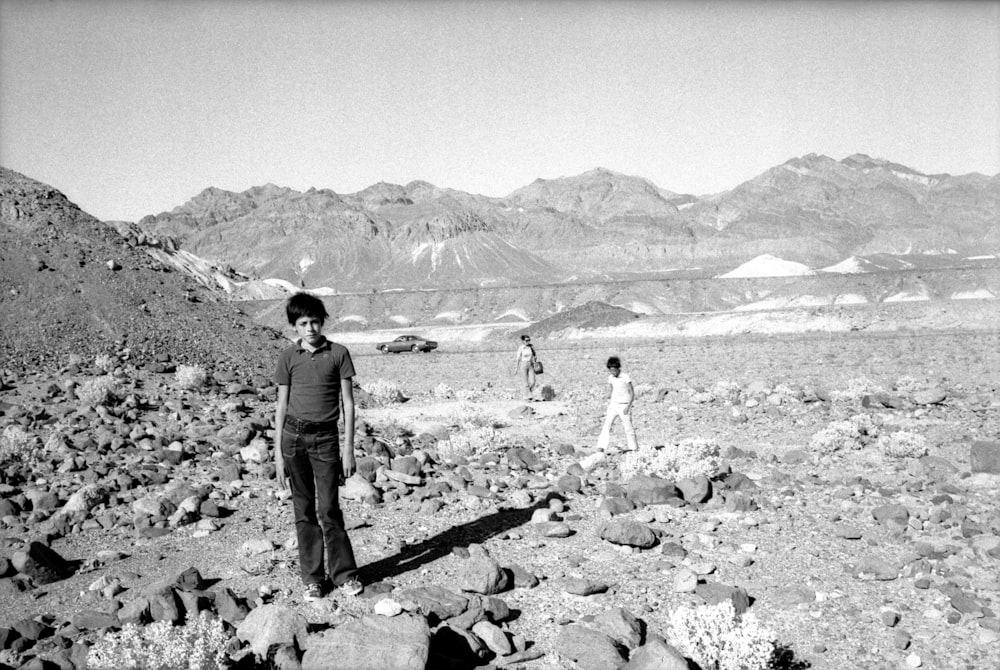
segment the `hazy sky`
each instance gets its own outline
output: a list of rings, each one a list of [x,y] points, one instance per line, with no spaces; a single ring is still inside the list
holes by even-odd
[[[500,197],[536,179],[574,175],[598,166],[647,178],[666,190],[703,194],[728,189],[792,157],[814,152],[840,159],[859,151],[931,173],[1000,173],[1000,2],[888,2],[393,2],[0,0],[0,164],[52,185],[98,218],[132,220],[178,206],[209,185],[236,191],[269,182],[302,190],[314,186],[349,194],[381,180],[403,184],[418,178],[443,186]]]

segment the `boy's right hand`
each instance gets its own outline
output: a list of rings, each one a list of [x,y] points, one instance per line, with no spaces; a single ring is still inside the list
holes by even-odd
[[[284,491],[288,490],[288,478],[285,471],[284,462],[284,458],[279,447],[275,452],[276,479],[280,491]]]

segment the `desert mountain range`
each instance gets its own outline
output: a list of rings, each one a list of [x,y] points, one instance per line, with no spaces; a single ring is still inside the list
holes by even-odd
[[[688,277],[722,274],[764,253],[820,269],[852,258],[888,254],[978,256],[995,254],[1000,248],[1000,176],[924,174],[905,166],[857,153],[842,160],[811,154],[789,160],[723,193],[701,196],[674,193],[643,179],[598,168],[578,176],[536,181],[501,198],[471,194],[415,181],[404,186],[380,183],[353,194],[338,194],[328,189],[293,190],[268,184],[237,193],[210,187],[172,211],[143,217],[137,228],[214,266],[234,271],[232,276],[331,292],[519,286],[659,277],[679,272]]]

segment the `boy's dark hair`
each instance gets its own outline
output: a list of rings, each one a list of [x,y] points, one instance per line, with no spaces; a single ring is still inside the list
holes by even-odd
[[[619,357],[612,356],[608,358],[606,365],[607,368],[611,368],[613,367],[621,369],[621,363]]]
[[[303,292],[298,292],[289,298],[286,304],[286,314],[290,325],[294,325],[297,320],[305,316],[319,318],[323,324],[329,316],[321,299],[311,294]]]

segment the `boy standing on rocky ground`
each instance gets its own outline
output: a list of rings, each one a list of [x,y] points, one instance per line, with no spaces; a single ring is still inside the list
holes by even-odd
[[[363,590],[352,548],[339,504],[338,484],[355,473],[356,465],[353,447],[355,415],[352,381],[355,372],[349,350],[325,338],[321,331],[328,315],[322,300],[312,295],[300,292],[289,298],[286,305],[286,316],[300,338],[280,354],[274,377],[278,390],[275,426],[278,433],[275,456],[277,482],[283,491],[290,485],[305,601],[313,601],[325,596],[329,582],[345,595],[354,596]],[[344,444],[339,446],[338,425],[341,403],[344,417]]]

